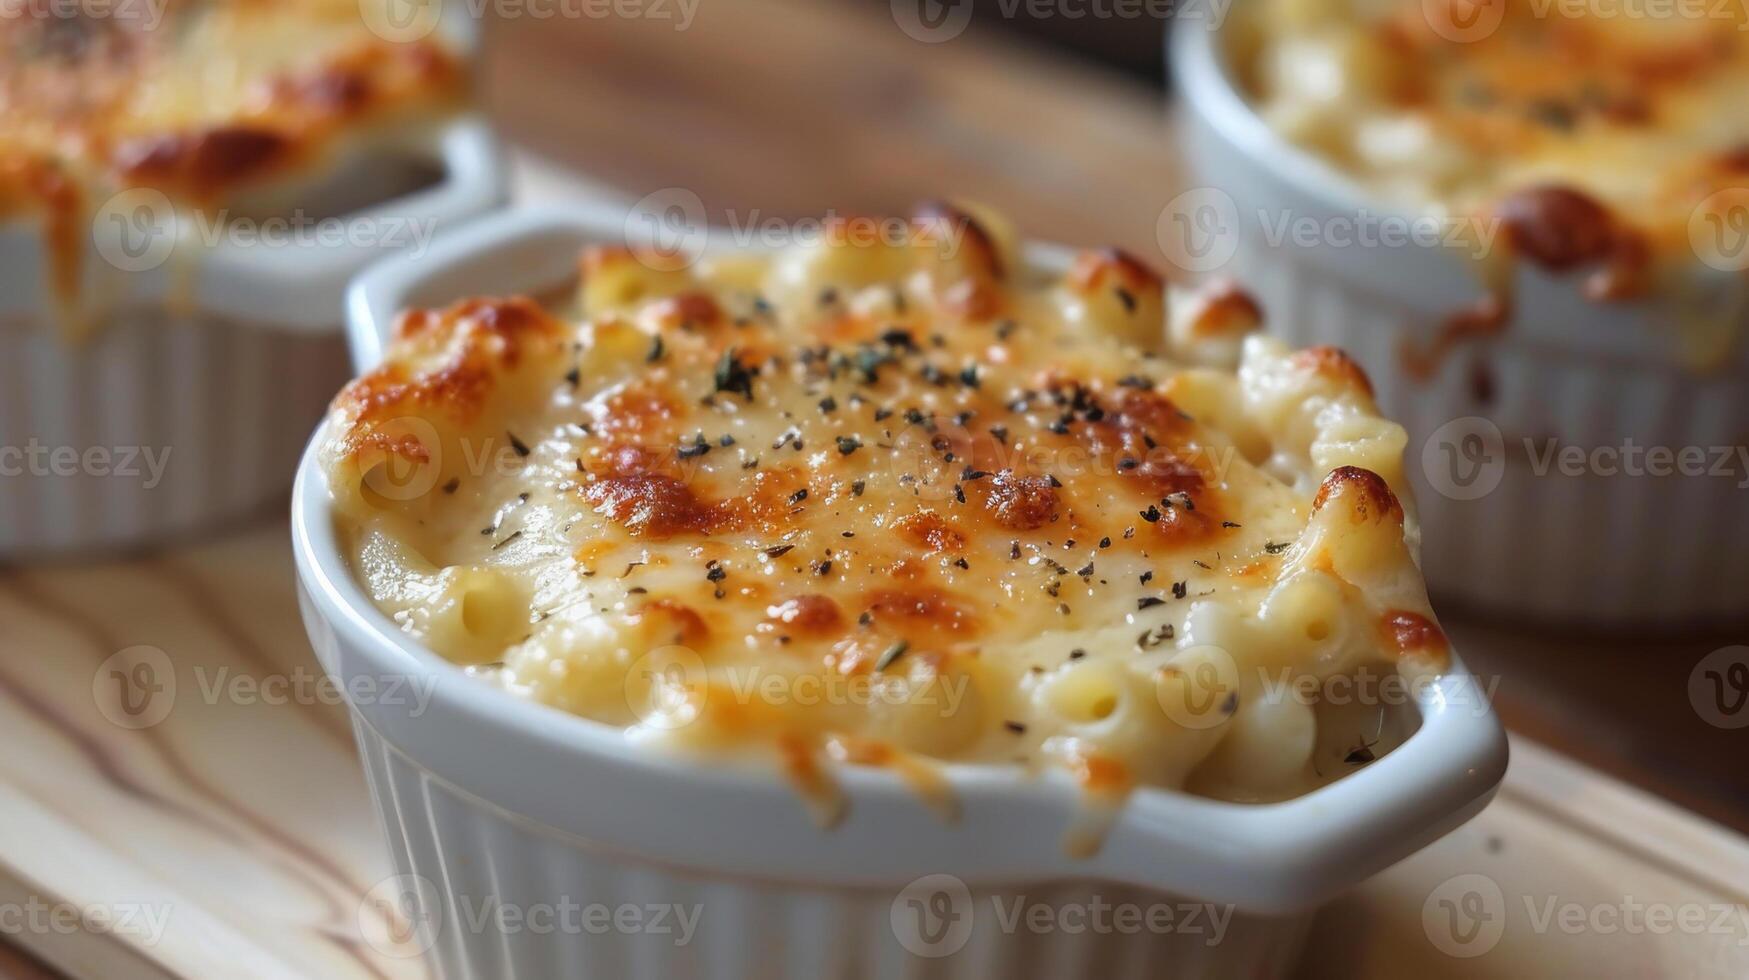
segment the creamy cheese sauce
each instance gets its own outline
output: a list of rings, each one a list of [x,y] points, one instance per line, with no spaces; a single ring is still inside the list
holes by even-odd
[[[617,248],[586,254],[576,314],[523,298],[481,298],[403,316],[386,364],[337,398],[327,448],[339,521],[363,584],[401,628],[494,685],[625,730],[637,744],[775,762],[812,798],[830,801],[834,766],[894,767],[929,797],[945,791],[925,759],[1064,767],[1096,798],[1115,799],[1144,783],[1251,801],[1294,796],[1356,767],[1404,734],[1387,706],[1327,703],[1328,678],[1427,679],[1448,656],[1416,568],[1414,520],[1401,503],[1403,430],[1377,416],[1364,374],[1335,349],[1293,352],[1255,335],[1255,306],[1230,286],[1180,294],[1127,255],[1088,252],[1062,277],[1023,272],[997,222],[936,208],[915,220],[919,240],[902,245],[829,243],[764,257],[723,257],[682,269]],[[1193,365],[1237,356],[1239,371]]]

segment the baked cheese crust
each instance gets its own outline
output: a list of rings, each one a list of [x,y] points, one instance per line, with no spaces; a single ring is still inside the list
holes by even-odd
[[[467,86],[462,60],[435,36],[407,42],[386,40],[369,30],[365,8],[387,0],[272,0],[91,0],[75,4],[0,0],[0,217],[39,220],[56,258],[55,273],[64,298],[78,286],[78,247],[88,233],[89,215],[111,195],[133,187],[154,187],[179,207],[222,208],[243,195],[280,182],[307,179],[363,144],[387,145],[456,110]]]
[[[812,795],[829,797],[831,764],[892,764],[927,785],[931,760],[1066,766],[1096,795],[1145,783],[1252,801],[1293,796],[1364,763],[1403,733],[1385,699],[1330,697],[1326,681],[1433,677],[1449,656],[1423,587],[1401,464],[1404,430],[1378,416],[1364,372],[1335,348],[1292,351],[1256,333],[1257,305],[1230,283],[1181,293],[1130,255],[1097,250],[1048,275],[1024,265],[999,219],[933,206],[910,220],[903,242],[857,234],[858,220],[830,222],[822,241],[768,255],[726,254],[694,263],[614,247],[586,251],[575,304],[489,296],[402,315],[385,363],[338,395],[324,439],[337,519],[363,585],[401,629],[490,682],[537,701],[624,729],[634,741],[698,752],[775,758]]]
[[[1463,250],[1484,253],[1481,274],[1496,294],[1491,304],[1466,316],[1471,333],[1497,330],[1508,320],[1513,264],[1527,261],[1555,273],[1581,272],[1585,295],[1602,303],[1658,296],[1688,301],[1702,262],[1725,271],[1739,270],[1749,211],[1749,117],[1740,104],[1749,87],[1749,15],[1741,5],[1709,2],[1657,4],[1473,0],[1391,0],[1382,4],[1334,0],[1265,0],[1241,6],[1229,50],[1240,82],[1267,123],[1390,201],[1448,220]],[[1690,323],[1684,309],[1671,317],[1684,353],[1693,363],[1717,363],[1740,333],[1734,323]]]

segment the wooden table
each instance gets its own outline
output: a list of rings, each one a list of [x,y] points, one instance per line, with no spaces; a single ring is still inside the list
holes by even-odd
[[[0,903],[42,893],[80,900],[136,894],[174,903],[180,919],[152,949],[94,935],[25,937],[30,948],[82,976],[421,976],[417,962],[383,957],[357,941],[358,895],[386,871],[339,709],[326,705],[192,705],[143,737],[92,718],[89,677],[108,653],[138,642],[173,650],[180,664],[265,678],[314,669],[292,607],[284,534],[277,519],[260,528],[126,563],[0,572],[0,737],[16,749],[0,757]],[[1174,190],[1175,157],[1165,98],[1130,81],[977,35],[929,46],[901,34],[883,5],[736,0],[701,4],[688,31],[660,21],[516,20],[491,24],[484,96],[507,136],[517,144],[637,195],[675,186],[696,191],[716,218],[801,217],[829,209],[891,214],[927,197],[973,196],[1054,237],[1158,255],[1153,221]],[[1725,907],[1749,901],[1749,843],[1521,738],[1502,800],[1466,829],[1327,911],[1309,977],[1748,976],[1749,961],[1733,937],[1574,938],[1512,931],[1497,950],[1472,962],[1436,953],[1421,908],[1442,881],[1478,872],[1497,882],[1511,904],[1549,900],[1602,908],[1624,896]],[[1574,641],[1461,615],[1447,615],[1460,647],[1479,672],[1503,676],[1498,702],[1514,730],[1740,829],[1749,829],[1744,736],[1707,728],[1686,704],[1685,681],[1694,662],[1731,635],[1649,643],[1614,638]],[[18,950],[0,944],[0,978],[53,975]]]

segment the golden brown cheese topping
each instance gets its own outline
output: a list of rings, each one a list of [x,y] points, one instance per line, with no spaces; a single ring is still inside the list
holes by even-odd
[[[1026,267],[997,222],[938,207],[920,212],[902,242],[860,243],[847,234],[770,255],[724,254],[691,266],[611,247],[583,255],[577,311],[510,296],[405,313],[386,362],[336,399],[325,448],[339,521],[367,590],[403,630],[507,689],[669,747],[772,757],[808,786],[828,778],[823,763],[893,765],[916,776],[918,759],[1064,766],[1101,794],[1145,783],[1249,800],[1292,796],[1348,770],[1355,740],[1401,737],[1400,719],[1383,700],[1323,697],[1330,678],[1428,678],[1447,663],[1414,559],[1414,521],[1401,501],[1403,430],[1377,416],[1364,374],[1337,350],[1294,352],[1255,334],[1255,304],[1228,283],[1187,296],[1128,255],[1090,252],[1050,274]],[[1244,346],[1240,371],[1186,366],[1212,346]]]
[[[209,200],[249,180],[308,159],[339,131],[384,113],[450,104],[459,94],[463,71],[455,55],[433,38],[403,44],[374,35],[353,0],[230,0],[223,2],[170,1],[156,4],[93,4],[92,12],[71,16],[26,3],[17,15],[0,18],[0,143],[33,149],[90,178],[124,186],[145,183],[190,200]]]
[[[160,0],[151,3],[21,4],[0,18],[0,219],[23,217],[43,220],[60,261],[56,273],[69,281],[79,270],[55,238],[59,227],[85,228],[88,214],[120,189],[143,186],[163,191],[177,205],[216,208],[276,180],[311,176],[363,141],[385,142],[456,109],[466,84],[462,62],[436,35],[402,43],[372,33],[367,10],[381,0]]]
[[[1374,5],[1343,0],[1269,0],[1248,7],[1232,38],[1238,75],[1265,119],[1286,137],[1320,154],[1384,198],[1449,219],[1471,245],[1489,253],[1488,284],[1504,289],[1514,257],[1557,273],[1583,272],[1585,293],[1600,302],[1679,292],[1703,262],[1728,273],[1749,264],[1740,236],[1749,213],[1749,117],[1740,104],[1749,87],[1749,18],[1741,4],[1632,4],[1505,0],[1398,0]]]

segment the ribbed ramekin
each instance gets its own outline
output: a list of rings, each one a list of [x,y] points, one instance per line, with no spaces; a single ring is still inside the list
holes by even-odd
[[[344,215],[346,228],[367,230],[372,237],[331,244],[313,236],[270,244],[184,241],[167,260],[135,271],[116,267],[102,221],[95,219],[81,259],[90,326],[73,334],[53,292],[43,230],[23,220],[0,227],[0,558],[58,556],[139,546],[244,518],[285,495],[308,431],[348,372],[341,320],[344,290],[351,277],[389,247],[408,247],[426,230],[474,216],[502,202],[503,180],[494,139],[482,121],[464,116],[395,152],[416,154],[443,173],[435,185]]]
[[[141,543],[240,520],[285,494],[307,431],[346,374],[344,344],[341,336],[269,329],[212,315],[139,314],[109,326],[74,349],[51,323],[0,330],[0,555],[16,556],[93,551]]]
[[[1322,161],[1275,135],[1230,80],[1224,29],[1186,21],[1175,32],[1169,58],[1180,94],[1193,206],[1224,223],[1204,254],[1247,283],[1264,305],[1268,329],[1297,345],[1343,346],[1369,370],[1382,410],[1410,430],[1410,461],[1424,532],[1425,573],[1437,595],[1532,618],[1599,626],[1741,619],[1749,610],[1749,449],[1749,376],[1749,342],[1740,342],[1723,363],[1704,371],[1684,366],[1674,336],[1694,296],[1604,306],[1582,298],[1578,277],[1557,278],[1527,265],[1517,271],[1513,320],[1501,335],[1446,358],[1432,377],[1418,380],[1405,367],[1405,350],[1427,347],[1446,319],[1484,296],[1474,262],[1450,244],[1365,242],[1349,232],[1364,223],[1425,228],[1429,219],[1377,199]],[[1709,269],[1696,260],[1694,290],[1749,334],[1749,280]],[[1290,224],[1319,231],[1309,239],[1281,234]]]
[[[946,818],[894,772],[849,766],[834,774],[847,804],[841,821],[821,827],[785,778],[759,767],[666,754],[629,742],[621,730],[526,701],[470,677],[399,630],[358,585],[342,545],[318,448],[319,430],[297,475],[291,524],[304,618],[319,660],[348,697],[367,774],[399,874],[375,888],[360,918],[365,937],[397,951],[426,951],[445,980],[588,976],[693,980],[780,980],[1101,976],[1120,979],[1166,976],[1277,978],[1287,975],[1317,904],[1438,838],[1486,806],[1507,764],[1503,731],[1461,664],[1417,701],[1421,726],[1401,747],[1352,775],[1299,799],[1267,805],[1232,804],[1159,789],[1139,789],[1115,812],[1096,852],[1077,856],[1065,844],[1091,811],[1070,778],[1011,766],[941,765],[958,816]],[[550,209],[498,214],[447,234],[420,259],[389,259],[362,277],[349,298],[348,327],[361,370],[379,360],[382,330],[402,308],[443,304],[473,293],[551,295],[576,281],[576,253],[585,244],[624,241],[624,215]],[[551,928],[556,909],[630,909],[636,920],[598,932]],[[696,912],[697,929],[689,943],[644,927],[653,908]],[[417,924],[408,941],[390,945],[375,926],[384,916]],[[1088,928],[1088,917],[1118,906],[1131,910],[1128,927]],[[1045,266],[1051,251],[1034,248],[1028,258]],[[487,914],[503,907],[515,922]]]
[[[713,874],[604,849],[596,844],[511,815],[436,776],[360,721],[355,725],[371,791],[381,811],[398,878],[375,891],[420,930],[383,949],[393,954],[427,953],[442,980],[504,980],[508,978],[612,978],[616,980],[800,980],[848,977],[888,980],[918,977],[1043,980],[1077,977],[1131,980],[1164,977],[1236,977],[1265,980],[1288,977],[1311,923],[1311,911],[1269,917],[1111,882],[1048,881],[1009,887],[975,887],[954,876],[921,876],[907,887],[863,887]],[[568,936],[559,908],[566,904],[640,918],[634,928],[590,927],[579,912]],[[538,919],[554,909],[554,928],[544,933],[503,919],[482,927],[484,909]],[[1035,907],[1054,917],[1047,932],[1016,925]],[[732,827],[699,827],[732,848],[738,836]],[[1162,925],[1169,916],[1171,929],[1147,927],[1149,913]],[[1120,924],[1117,909],[1137,910]],[[1053,933],[1086,928],[1084,935]]]

